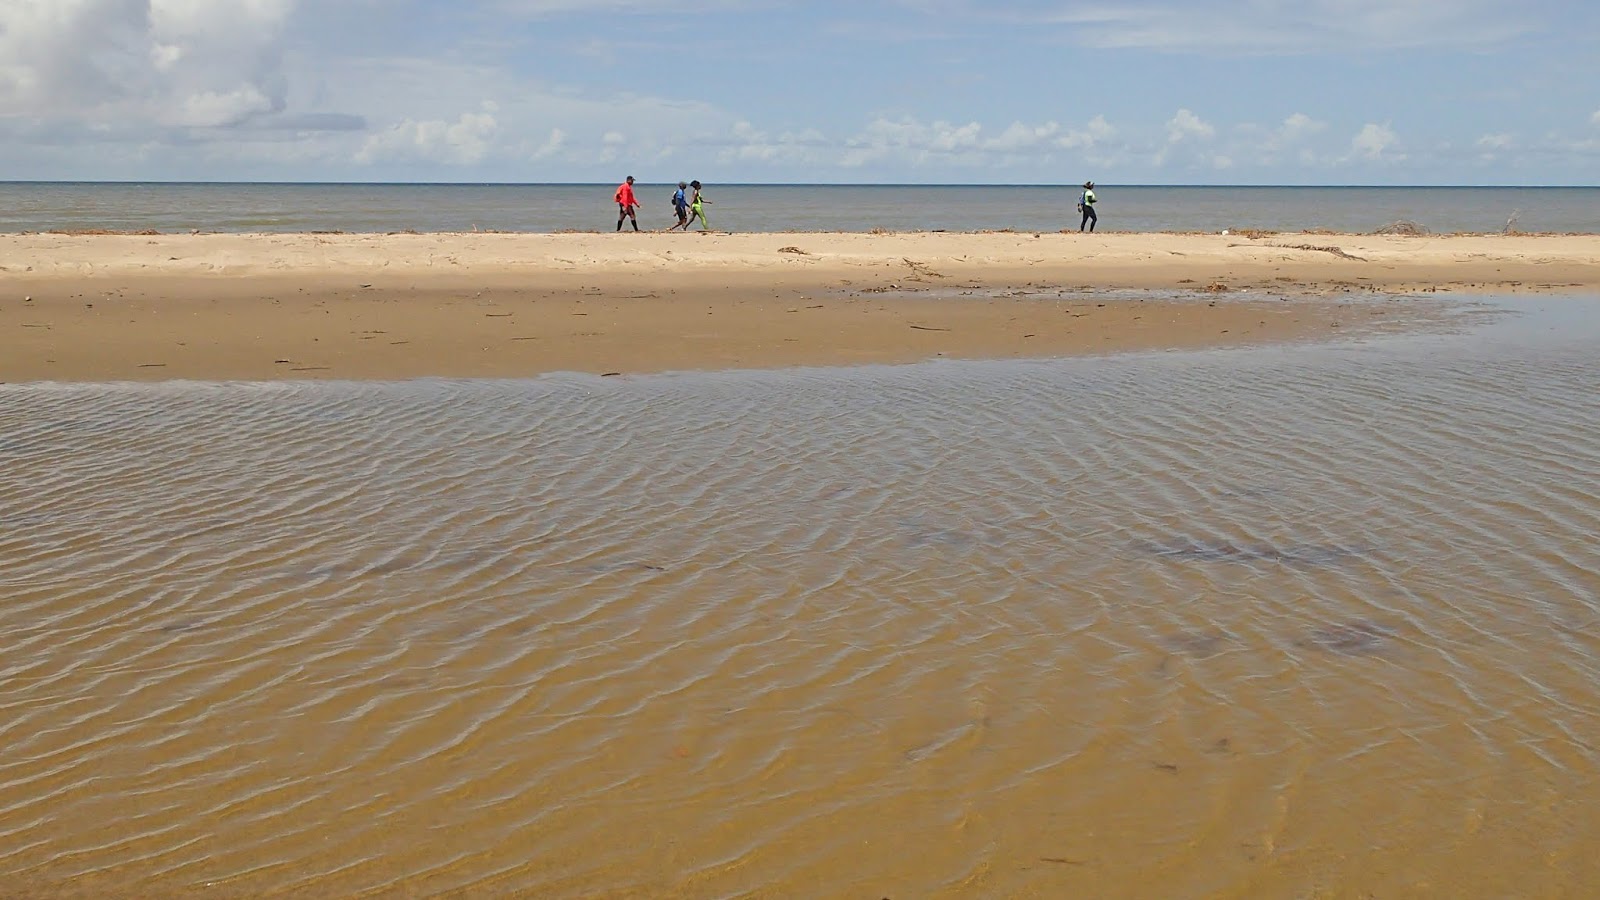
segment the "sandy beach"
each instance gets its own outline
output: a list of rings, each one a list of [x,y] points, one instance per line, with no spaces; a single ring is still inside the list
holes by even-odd
[[[1592,292],[1600,288],[1600,235],[1458,235],[1415,237],[1285,233],[1213,234],[934,233],[620,234],[16,234],[0,236],[0,381],[325,378],[516,377],[555,371],[628,374],[670,370],[907,362],[932,358],[1007,358],[1303,340],[1393,326],[1414,305],[1404,296],[1435,293]]]

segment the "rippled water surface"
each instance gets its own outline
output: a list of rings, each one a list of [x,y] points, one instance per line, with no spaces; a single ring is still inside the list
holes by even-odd
[[[1048,361],[516,382],[0,387],[0,876],[7,892],[51,895],[532,893],[541,896],[1585,896],[1600,884],[1600,428],[1595,303],[1564,298],[1471,334],[1342,346]]]
[[[348,231],[352,232],[505,230],[537,232],[611,230],[615,223],[614,183],[584,185],[51,183],[0,182],[0,232],[76,229],[255,232]],[[1600,187],[1359,187],[1105,186],[1098,188],[1101,230],[1144,232],[1262,228],[1282,231],[1321,228],[1366,233],[1400,219],[1440,232],[1502,232],[1511,216],[1520,231],[1600,233]],[[710,185],[706,186],[716,228],[738,232],[1005,229],[1057,231],[1078,228],[1077,185]],[[676,222],[670,204],[674,185],[639,183],[641,227],[663,229]]]

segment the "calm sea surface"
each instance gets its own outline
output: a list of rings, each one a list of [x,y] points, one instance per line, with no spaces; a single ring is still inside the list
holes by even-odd
[[[1591,895],[1600,873],[1600,331],[1596,300],[1539,299],[1464,333],[1343,345],[1042,361],[484,382],[0,386],[0,875],[7,893],[100,896],[520,893],[530,896],[1554,897]]]
[[[540,232],[611,230],[616,224],[612,185],[359,185],[0,183],[0,232],[82,229],[253,232],[346,231],[350,232],[499,230]],[[1527,231],[1600,233],[1600,188],[1138,187],[1099,186],[1101,229],[1124,231],[1209,231],[1244,228],[1292,231],[1317,227],[1362,234],[1396,221],[1412,221],[1435,231],[1500,232],[1514,215],[1516,228]],[[1078,227],[1076,186],[759,186],[707,184],[709,222],[718,229],[747,232],[1007,229],[1050,231]],[[664,228],[676,221],[670,207],[671,185],[640,185],[644,228]]]

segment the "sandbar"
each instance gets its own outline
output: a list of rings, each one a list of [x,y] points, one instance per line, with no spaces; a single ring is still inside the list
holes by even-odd
[[[1392,236],[1270,233],[917,233],[221,234],[0,234],[0,382],[141,380],[398,379],[421,377],[523,377],[558,371],[621,375],[675,370],[901,363],[937,358],[1018,358],[1310,340],[1400,328],[1448,294],[1600,292],[1600,235],[1492,235]]]

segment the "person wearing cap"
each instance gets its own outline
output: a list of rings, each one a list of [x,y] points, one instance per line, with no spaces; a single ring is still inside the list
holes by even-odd
[[[633,188],[635,177],[629,174],[623,184],[619,186],[615,193],[614,198],[619,207],[619,218],[615,229],[620,233],[624,220],[631,220],[634,232],[640,231],[638,224],[635,211],[638,204]]]
[[[673,207],[678,219],[678,223],[672,226],[667,230],[675,230],[679,228],[687,229],[689,222],[689,202],[686,196],[687,183],[680,181],[674,194],[672,200]]]
[[[1080,223],[1080,232],[1084,231],[1086,224],[1089,232],[1093,232],[1097,223],[1097,215],[1094,208],[1096,200],[1093,188],[1095,184],[1091,181],[1084,183],[1083,190],[1078,203],[1078,209],[1082,215],[1082,219]]]

